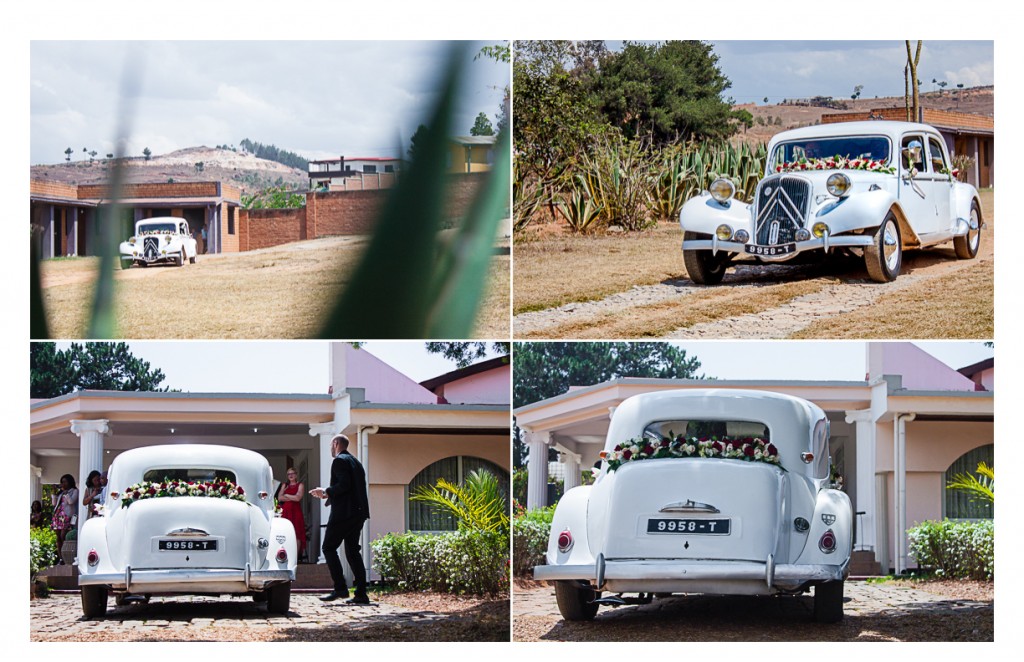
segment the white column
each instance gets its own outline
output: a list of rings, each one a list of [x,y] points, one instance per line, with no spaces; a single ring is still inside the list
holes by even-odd
[[[367,500],[369,504],[370,475],[369,462],[369,435],[376,434],[379,430],[379,426],[374,425],[370,426],[360,427],[358,431],[358,458],[362,465],[366,476]],[[368,518],[363,524],[362,533],[362,540],[361,551],[366,578],[370,578],[371,566],[371,552],[369,542],[370,533],[369,529],[370,523]]]
[[[80,457],[79,474],[77,482],[79,488],[78,511],[78,520],[80,524],[85,521],[87,512],[86,507],[81,504],[81,494],[85,487],[84,481],[90,472],[95,470],[103,471],[102,463],[103,455],[103,437],[110,432],[107,419],[97,419],[95,420],[71,420],[70,430],[80,438],[79,457]]]
[[[529,450],[528,463],[528,484],[527,509],[540,508],[546,506],[547,495],[548,467],[547,461],[550,438],[550,432],[535,433],[527,432],[527,441]]]
[[[854,505],[854,512],[865,512],[862,516],[855,515],[854,520],[857,524],[857,537],[854,542],[855,548],[860,547],[873,550],[877,561],[878,556],[875,531],[877,506],[875,497],[876,455],[876,427],[871,410],[846,411],[845,421],[855,425],[856,471],[856,489],[857,501]]]
[[[34,465],[30,465],[30,503],[33,501],[42,499],[41,480],[42,472],[42,468]]]
[[[560,460],[565,466],[564,491],[565,492],[581,484],[581,455],[565,451],[560,454]]]
[[[898,576],[907,570],[907,543],[906,530],[907,526],[906,471],[906,422],[914,420],[916,413],[896,414],[894,418],[894,464],[895,508],[894,539],[895,572]]]
[[[331,421],[326,423],[315,423],[309,425],[309,435],[319,438],[319,462],[320,466],[319,481],[314,487],[327,487],[330,483],[330,471],[333,458],[330,451],[331,440],[335,434],[335,423]],[[317,547],[319,552],[318,563],[326,563],[322,551],[323,527],[327,521],[329,512],[324,500],[319,500],[319,526],[317,540]]]

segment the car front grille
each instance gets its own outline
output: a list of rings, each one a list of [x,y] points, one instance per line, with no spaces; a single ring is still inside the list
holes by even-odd
[[[801,177],[786,175],[774,175],[766,178],[759,184],[756,196],[756,212],[755,239],[757,244],[767,246],[795,242],[795,232],[805,225],[811,196],[811,183]]]
[[[159,257],[159,252],[158,248],[159,244],[159,237],[144,237],[143,252],[145,257],[151,260]]]

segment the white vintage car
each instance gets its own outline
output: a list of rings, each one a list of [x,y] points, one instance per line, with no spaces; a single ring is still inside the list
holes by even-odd
[[[121,267],[126,269],[136,264],[143,266],[163,262],[168,262],[181,267],[186,261],[195,264],[197,252],[197,240],[190,234],[187,220],[175,217],[154,217],[136,222],[134,235],[119,245]]]
[[[969,260],[977,254],[984,225],[979,197],[975,187],[957,181],[946,145],[938,131],[925,124],[888,121],[868,121],[819,125],[779,133],[769,142],[765,177],[758,183],[752,205],[735,199],[735,186],[729,179],[719,178],[704,193],[686,202],[681,211],[684,264],[691,279],[698,284],[719,284],[730,264],[743,259],[765,262],[785,262],[809,251],[845,250],[863,258],[869,277],[878,282],[892,282],[900,273],[903,250],[929,247],[952,241],[956,257]]]
[[[294,527],[288,520],[275,516],[272,472],[267,460],[256,452],[234,447],[186,444],[143,447],[124,452],[115,459],[108,473],[107,497],[98,517],[92,517],[82,525],[78,540],[78,564],[83,612],[87,618],[105,614],[109,592],[114,592],[117,604],[158,594],[250,594],[274,613],[288,612],[297,559]]]
[[[613,413],[598,475],[593,485],[573,488],[562,497],[554,513],[546,562],[533,570],[536,579],[554,582],[557,605],[565,620],[590,620],[602,605],[642,604],[671,593],[735,595],[801,594],[814,588],[814,616],[820,622],[836,622],[843,617],[843,590],[852,551],[852,511],[849,496],[830,486],[829,423],[822,409],[800,398],[761,391],[699,389],[656,392],[627,398]]]

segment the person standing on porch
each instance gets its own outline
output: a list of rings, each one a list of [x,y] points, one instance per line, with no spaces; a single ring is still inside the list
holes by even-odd
[[[346,558],[354,576],[355,594],[347,603],[354,604],[370,604],[366,584],[366,575],[360,548],[360,537],[363,525],[369,517],[368,499],[365,472],[359,461],[348,453],[349,439],[344,434],[338,434],[331,440],[331,453],[334,458],[331,466],[330,485],[326,488],[318,487],[310,491],[310,496],[327,500],[330,511],[322,548],[335,589],[320,599],[326,602],[348,597],[348,589],[338,551],[339,547],[344,544]]]
[[[297,545],[297,554],[300,559],[304,556],[306,545],[306,531],[304,517],[302,510],[302,500],[305,495],[305,489],[303,483],[297,481],[298,475],[295,468],[289,467],[286,471],[286,482],[279,487],[277,498],[281,505],[282,517],[290,521],[295,529]]]

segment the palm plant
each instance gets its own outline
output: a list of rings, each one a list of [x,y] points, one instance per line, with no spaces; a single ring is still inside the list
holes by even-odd
[[[471,530],[507,534],[509,530],[509,517],[506,497],[502,491],[497,478],[489,471],[481,469],[470,472],[461,485],[440,478],[434,486],[421,486],[410,496],[410,500],[424,502],[438,510],[454,517],[460,530]]]
[[[965,493],[971,501],[994,504],[994,467],[990,467],[984,462],[979,462],[976,471],[977,475],[963,473],[955,475],[947,485],[947,489],[958,490]]]

